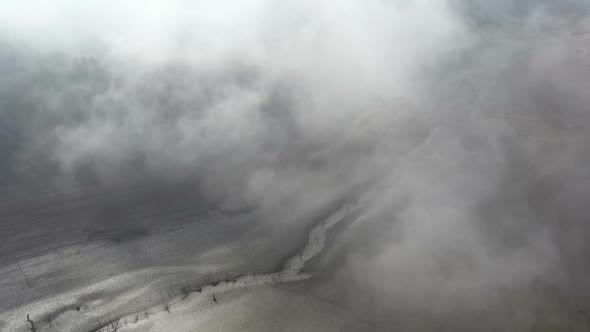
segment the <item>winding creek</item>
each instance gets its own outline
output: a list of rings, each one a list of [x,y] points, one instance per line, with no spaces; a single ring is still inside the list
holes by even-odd
[[[327,232],[341,221],[360,209],[358,204],[347,204],[329,217],[311,229],[308,235],[308,240],[305,246],[285,262],[282,269],[273,273],[259,274],[247,274],[224,280],[217,280],[208,284],[184,289],[181,294],[171,298],[168,302],[159,304],[143,311],[118,317],[108,317],[105,322],[98,322],[97,326],[87,332],[111,332],[120,331],[149,319],[150,315],[160,312],[169,311],[190,296],[206,296],[217,302],[215,294],[235,289],[267,284],[279,284],[302,280],[310,278],[311,274],[303,272],[306,263],[321,253],[325,246]]]

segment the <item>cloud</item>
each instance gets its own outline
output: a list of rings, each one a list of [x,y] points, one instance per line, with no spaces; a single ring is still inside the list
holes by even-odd
[[[589,55],[587,5],[581,1],[548,2],[544,1],[341,1],[331,4],[314,1],[177,1],[77,2],[64,1],[5,3],[0,14],[0,59],[2,106],[0,132],[7,157],[2,163],[4,174],[78,181],[82,172],[95,181],[144,173],[168,180],[190,179],[211,201],[232,211],[245,206],[262,208],[268,218],[296,213],[319,200],[327,201],[358,191],[371,195],[364,214],[380,236],[361,245],[377,249],[351,256],[346,267],[359,285],[369,285],[370,293],[396,297],[403,291],[411,300],[422,301],[423,296],[479,296],[501,288],[527,287],[535,280],[573,279],[584,251],[587,148]],[[568,287],[587,287],[578,279]]]

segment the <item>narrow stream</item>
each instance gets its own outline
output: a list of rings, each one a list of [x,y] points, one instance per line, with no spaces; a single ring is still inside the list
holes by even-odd
[[[281,270],[276,272],[264,274],[253,274],[243,275],[233,279],[215,281],[204,286],[187,289],[184,293],[173,298],[167,303],[162,304],[147,311],[141,311],[145,314],[141,317],[136,313],[113,319],[88,331],[91,332],[106,332],[121,331],[125,325],[131,325],[130,327],[137,323],[149,318],[145,313],[153,314],[159,312],[170,310],[177,304],[184,300],[189,296],[195,293],[202,296],[205,295],[210,297],[216,302],[215,292],[222,292],[234,289],[254,286],[266,284],[277,284],[307,279],[313,275],[301,272],[306,263],[318,255],[324,248],[326,240],[326,235],[329,230],[352,213],[358,210],[358,204],[347,204],[333,214],[326,220],[317,225],[309,232],[307,244],[295,255],[287,259]]]

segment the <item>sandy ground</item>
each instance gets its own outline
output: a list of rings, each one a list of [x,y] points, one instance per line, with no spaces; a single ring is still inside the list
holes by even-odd
[[[242,259],[250,251],[247,246],[237,247],[227,246],[223,249],[214,249],[201,255],[199,264],[188,265],[151,267],[130,272],[111,273],[108,278],[88,286],[64,291],[4,312],[0,316],[6,329],[12,331],[26,331],[31,323],[23,322],[22,317],[31,317],[36,329],[74,331],[137,329],[139,325],[157,326],[160,320],[176,317],[162,316],[161,312],[192,312],[195,306],[201,307],[203,302],[210,304],[211,299],[216,306],[229,297],[234,297],[237,290],[256,288],[266,285],[275,285],[310,278],[309,274],[301,272],[306,262],[320,254],[325,244],[325,235],[328,230],[354,212],[354,208],[346,207],[314,227],[308,234],[307,244],[291,257],[279,271],[269,273],[257,272],[227,272],[232,271],[249,271],[257,265],[250,263],[254,260]],[[139,239],[123,245],[94,248],[76,245],[72,254],[78,259],[92,253],[108,251],[103,255],[117,258],[116,251],[127,253],[133,257],[133,250],[128,245],[157,247],[159,243],[171,243],[169,235],[178,241],[180,236],[171,232],[157,236],[157,241],[153,238]],[[47,264],[47,255],[38,257],[42,261],[34,266],[31,258],[26,260],[24,267],[19,263],[18,273],[12,272],[12,283],[24,282],[29,289],[36,289],[33,285],[37,280],[35,272],[40,270],[51,271],[53,267]],[[188,328],[200,324],[200,320],[190,320]],[[184,228],[182,236],[195,236]],[[273,253],[264,258],[275,257],[278,251],[274,249]],[[75,265],[74,259],[64,259],[70,264]],[[121,327],[111,325],[110,320],[116,321]],[[97,270],[106,267],[94,265]],[[93,257],[85,257],[87,262]],[[67,276],[59,276],[60,281]],[[78,280],[84,280],[78,274]],[[204,315],[209,310],[205,307]],[[173,330],[183,330],[179,327]],[[145,326],[141,330],[149,329]]]
[[[543,290],[547,296],[541,299],[538,290],[506,290],[506,294],[498,294],[502,304],[466,307],[440,306],[440,298],[424,296],[417,305],[406,300],[402,291],[396,300],[378,293],[367,285],[359,284],[347,259],[367,249],[384,226],[362,216],[363,198],[348,204],[320,204],[321,209],[309,215],[286,222],[274,222],[269,225],[254,221],[256,215],[252,213],[224,214],[214,210],[186,213],[190,218],[178,223],[165,223],[168,229],[153,227],[151,233],[118,241],[97,239],[79,244],[57,246],[47,250],[29,248],[30,255],[14,250],[12,261],[7,261],[0,267],[2,300],[0,314],[0,331],[30,332],[33,323],[36,331],[137,331],[392,331],[588,331],[588,319],[559,302],[561,294],[551,294]],[[542,308],[540,312],[530,312],[531,307]]]
[[[320,209],[305,216],[294,216],[289,220],[264,221],[255,213],[244,211],[223,211],[214,207],[200,206],[194,196],[184,197],[183,187],[155,195],[145,193],[146,188],[136,189],[131,185],[103,188],[76,188],[68,190],[54,191],[33,197],[5,199],[0,209],[2,226],[11,231],[2,233],[0,269],[0,331],[28,331],[30,327],[26,320],[27,313],[36,323],[36,328],[49,331],[79,331],[90,330],[109,317],[130,314],[151,308],[183,294],[186,288],[201,285],[250,273],[262,274],[280,269],[284,261],[305,244],[310,227],[314,226],[316,219],[310,217],[326,206],[317,205]],[[83,210],[104,210],[104,204],[122,198],[121,211],[111,212],[109,223],[75,222]],[[139,200],[149,208],[137,214],[124,206],[134,206]],[[36,222],[39,230],[32,233],[24,230],[34,228]],[[19,227],[12,227],[15,219],[20,219]],[[50,210],[43,214],[42,205]]]

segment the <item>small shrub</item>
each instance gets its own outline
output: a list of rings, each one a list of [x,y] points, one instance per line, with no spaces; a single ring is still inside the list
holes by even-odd
[[[181,288],[181,291],[183,295],[183,300],[187,298],[190,295],[191,291],[190,287],[186,286]]]

